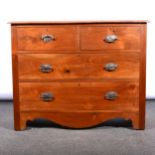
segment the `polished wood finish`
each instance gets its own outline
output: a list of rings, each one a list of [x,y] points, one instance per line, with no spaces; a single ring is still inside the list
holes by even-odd
[[[99,20],[88,21],[84,20],[86,21],[79,21],[81,20],[77,21],[77,20],[75,21],[12,21],[10,22],[12,26],[13,25],[41,25],[39,24],[44,25],[52,25],[50,24],[54,25],[57,24],[61,25],[61,24],[63,25],[68,24],[66,25],[73,24],[84,24],[82,25],[89,24],[122,24],[120,25],[125,24],[145,24],[151,22],[147,20],[101,20],[97,21]]]
[[[105,111],[103,110],[118,111],[116,110],[122,111],[127,110],[131,112],[134,111],[138,112],[138,105],[136,104],[139,99],[139,90],[138,81],[127,80],[119,81],[120,80],[115,81],[111,80],[111,81],[107,80],[109,81],[99,82],[55,82],[47,83],[49,82],[39,83],[30,83],[24,82],[19,84],[20,100],[21,105],[20,107],[21,111],[27,111],[32,110],[37,111],[35,110],[42,111],[79,111],[85,111],[89,110],[93,111],[98,110]],[[50,101],[43,101],[41,97],[39,96],[44,92],[49,92],[53,94],[54,94],[54,100]],[[105,94],[110,91],[113,91],[117,92],[118,96],[116,99],[112,100],[108,100],[105,98]]]
[[[95,126],[104,122],[105,121],[110,120],[116,118],[123,118],[126,120],[127,120],[131,119],[133,123],[133,128],[135,129],[139,129],[139,123],[138,125],[139,120],[138,113],[134,112],[128,112],[114,111],[116,112],[110,111],[96,111],[92,110],[94,111],[84,112],[79,111],[81,112],[76,111],[72,112],[50,112],[40,112],[36,111],[22,112],[20,113],[21,117],[20,122],[20,130],[24,130],[26,127],[26,122],[35,120],[37,118],[43,118],[54,121],[54,122],[59,124],[64,127],[75,128],[79,129],[80,128],[87,128]],[[73,123],[73,119],[75,123]],[[63,120],[62,118],[63,116]]]
[[[23,51],[32,50],[37,52],[39,49],[39,51],[44,50],[73,50],[77,49],[78,44],[77,39],[77,27],[75,26],[63,26],[51,27],[45,26],[43,27],[21,27],[17,29],[17,35],[18,49]],[[46,43],[41,39],[43,35],[50,35],[54,36],[54,40],[47,42]]]
[[[127,50],[127,49],[131,50],[135,50],[140,48],[140,40],[141,35],[140,30],[141,32],[141,27],[137,26],[131,27],[133,26],[92,26],[82,26],[80,30],[81,48],[81,50],[103,50],[107,49],[114,50],[118,49],[121,50]],[[108,43],[104,40],[107,35],[111,35],[109,34],[114,34],[119,37],[118,38],[114,43]]]
[[[145,111],[146,107],[145,104],[146,96],[145,98],[146,94],[146,42],[147,34],[146,36],[147,32],[146,34],[147,30],[147,25],[144,25],[142,33],[142,43],[143,43],[141,48],[140,61],[141,62],[140,67],[140,82],[139,82],[140,84],[139,89],[140,91],[139,96],[140,94],[139,105],[139,116],[138,127],[136,128],[144,129],[145,127]]]
[[[12,47],[13,69],[14,101],[14,120],[15,130],[22,130],[26,128],[26,122],[29,120],[33,120],[39,118],[44,118],[55,122],[63,126],[74,128],[82,128],[91,127],[109,119],[118,118],[131,119],[133,124],[133,128],[138,129],[145,129],[145,78],[146,25],[146,21],[95,21],[93,22],[38,22],[26,22],[12,23]],[[104,39],[107,35],[117,35],[117,40],[111,43],[107,43]],[[117,64],[117,68],[113,71],[109,71],[104,68],[107,63],[112,63]],[[54,40],[45,42],[41,39],[42,35],[51,35],[55,37]],[[112,100],[110,100],[105,97],[108,92],[115,92],[118,96]],[[52,68],[50,72],[44,72],[40,69],[42,64],[46,65],[50,65]],[[52,100],[48,101],[42,98],[42,93],[49,93],[53,95]]]
[[[111,78],[111,79],[115,78],[120,79],[125,78],[129,78],[133,79],[134,78],[139,78],[139,53],[134,52],[126,54],[127,53],[113,52],[106,52],[108,53],[100,54],[19,54],[18,57],[18,61],[19,67],[18,65],[19,73],[19,79],[20,81],[31,80],[49,81],[53,80],[84,79],[102,79]],[[53,68],[52,72],[46,73],[41,72],[40,67],[43,64],[50,64]],[[108,63],[110,63],[112,62],[118,65],[117,69],[113,71],[109,72],[110,71],[105,70],[104,66]]]

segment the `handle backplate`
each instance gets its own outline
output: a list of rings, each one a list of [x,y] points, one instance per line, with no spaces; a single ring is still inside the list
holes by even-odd
[[[109,71],[114,71],[118,68],[118,64],[110,62],[110,63],[105,64],[104,67],[105,70],[111,72]]]
[[[45,34],[41,36],[41,40],[43,40],[43,42],[47,43],[51,41],[54,41],[55,39],[55,37],[53,35]]]
[[[40,96],[41,99],[46,102],[51,101],[55,100],[54,99],[54,95],[52,93],[48,92],[43,92]]]
[[[118,95],[118,93],[114,91],[110,91],[106,93],[105,96],[104,96],[106,100],[113,100],[117,99]]]
[[[48,73],[53,71],[53,68],[51,64],[41,64],[40,67],[40,71],[44,73]]]
[[[113,35],[107,35],[104,39],[105,42],[110,43],[114,43],[117,39],[118,41],[118,37],[116,35],[112,34]]]

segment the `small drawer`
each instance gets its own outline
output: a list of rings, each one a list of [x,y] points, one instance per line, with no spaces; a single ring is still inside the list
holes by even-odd
[[[139,53],[133,53],[135,52],[130,53],[116,52],[109,52],[111,53],[97,54],[18,54],[18,62],[19,76],[19,80],[40,80],[44,81],[49,80],[68,80],[79,79],[83,80],[92,79],[96,80],[99,79],[117,79],[128,78],[126,79],[134,78],[138,79],[139,77]]]
[[[140,43],[141,37],[141,27],[137,26],[133,27],[121,26],[115,26],[109,25],[111,26],[85,26],[81,27],[80,32],[80,36],[81,50],[104,50],[108,49],[113,50],[139,50],[141,47]]]
[[[78,47],[77,34],[77,30],[76,26],[39,26],[35,27],[34,26],[30,27],[17,27],[17,45],[18,50],[25,51],[34,51],[51,50],[76,50]]]
[[[130,111],[138,109],[138,103],[137,105],[139,94],[138,81],[116,81],[118,82],[110,81],[106,81],[104,82],[64,82],[60,83],[56,82],[47,83],[49,82],[39,83],[19,83],[19,96],[21,105],[20,109],[23,111],[25,110],[30,111],[28,110],[45,111],[77,111],[98,110],[103,111],[101,110],[120,111],[128,110]]]

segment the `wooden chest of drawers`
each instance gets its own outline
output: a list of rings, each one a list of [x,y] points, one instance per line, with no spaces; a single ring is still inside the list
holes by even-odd
[[[100,22],[52,22],[42,23],[38,22],[24,23],[19,23],[15,22],[11,24],[12,32],[12,46],[13,68],[14,103],[14,120],[15,130],[22,130],[26,128],[26,121],[40,118],[48,119],[63,126],[74,128],[82,128],[91,127],[110,119],[117,118],[131,119],[133,124],[133,128],[138,129],[144,129],[145,125],[145,74],[146,28],[146,21],[102,21]]]

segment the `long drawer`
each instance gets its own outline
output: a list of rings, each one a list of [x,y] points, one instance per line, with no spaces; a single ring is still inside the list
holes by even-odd
[[[109,78],[113,79],[128,78],[128,79],[133,78],[139,78],[139,53],[118,53],[119,52],[112,53],[114,52],[106,53],[102,54],[66,54],[68,55],[62,54],[19,54],[18,56],[18,60],[19,78],[21,81],[24,80],[44,80],[42,81],[51,80],[55,80],[76,79],[104,79]]]
[[[121,111],[125,110],[132,111],[137,110],[138,106],[137,102],[139,97],[139,86],[138,81],[134,80],[130,81],[131,80],[124,80],[120,81],[118,80],[114,81],[95,82],[60,82],[62,83],[54,82],[45,82],[39,83],[23,82],[19,83],[19,91],[20,109],[23,111],[29,111],[33,110],[38,111],[86,111],[93,110],[91,111],[100,110],[111,110],[109,111],[117,110]]]

